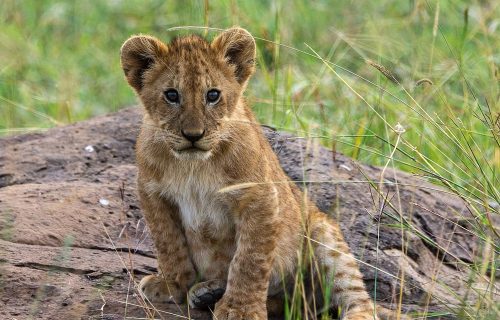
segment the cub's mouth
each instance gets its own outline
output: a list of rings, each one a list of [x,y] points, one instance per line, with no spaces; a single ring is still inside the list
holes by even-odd
[[[202,148],[192,145],[194,146],[191,146],[179,149],[171,149],[171,151],[176,158],[182,160],[205,160],[211,157],[212,153],[211,150],[202,149]]]

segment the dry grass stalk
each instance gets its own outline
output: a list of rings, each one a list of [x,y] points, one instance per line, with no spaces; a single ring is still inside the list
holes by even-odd
[[[399,84],[399,82],[395,75],[389,70],[385,67],[368,59],[365,62],[375,68],[379,71],[388,79],[393,83],[395,84]]]

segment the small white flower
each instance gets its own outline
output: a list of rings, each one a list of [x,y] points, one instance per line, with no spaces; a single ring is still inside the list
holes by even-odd
[[[406,130],[400,123],[396,123],[398,124],[394,127],[394,131],[399,135],[403,134]]]
[[[91,153],[95,151],[94,147],[92,145],[88,145],[85,147],[85,151],[89,153]]]
[[[110,201],[104,198],[101,198],[99,201],[99,203],[103,206],[108,206],[110,202],[108,202]]]

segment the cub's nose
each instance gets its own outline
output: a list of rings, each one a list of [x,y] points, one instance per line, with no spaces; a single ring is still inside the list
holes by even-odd
[[[204,136],[205,131],[197,130],[181,130],[181,132],[184,137],[185,138],[191,142],[194,143],[199,140]]]

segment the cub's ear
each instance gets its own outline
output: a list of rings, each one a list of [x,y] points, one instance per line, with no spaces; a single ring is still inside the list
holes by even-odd
[[[240,84],[244,85],[254,71],[256,48],[255,40],[250,33],[246,30],[238,27],[234,27],[225,31],[215,38],[211,44],[211,46],[222,58],[235,67],[235,76]]]
[[[166,54],[168,50],[167,46],[162,42],[154,37],[139,35],[137,36],[133,36],[126,41],[122,46],[120,51],[121,55],[121,65],[129,84],[138,92],[143,88],[143,79],[145,71],[149,69],[158,59]]]

